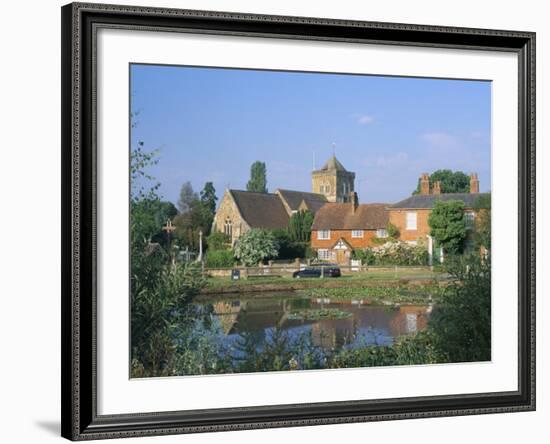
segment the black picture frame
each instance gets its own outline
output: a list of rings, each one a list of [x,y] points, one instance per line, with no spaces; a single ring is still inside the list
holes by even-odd
[[[62,80],[62,332],[62,437],[77,440],[310,425],[524,411],[535,410],[535,33],[526,32],[294,17],[77,3],[62,7]],[[96,179],[95,38],[98,27],[192,32],[362,43],[369,43],[512,52],[517,55],[519,64],[519,132],[518,147],[519,169],[519,189],[518,348],[518,391],[476,394],[318,403],[101,416],[97,414],[96,357]]]

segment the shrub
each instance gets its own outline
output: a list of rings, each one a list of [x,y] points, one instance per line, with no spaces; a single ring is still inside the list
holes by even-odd
[[[278,256],[279,246],[275,236],[272,231],[260,229],[251,229],[239,238],[234,248],[235,256],[246,266],[255,266],[262,260],[269,258],[274,258]]]
[[[412,245],[405,242],[387,242],[380,246],[354,251],[354,257],[362,260],[364,264],[371,265],[427,265],[429,256],[425,245]]]
[[[231,240],[229,236],[224,233],[218,231],[214,231],[206,237],[206,244],[208,249],[212,251],[217,250],[228,250],[231,245]]]
[[[208,250],[205,257],[205,266],[208,268],[228,268],[234,266],[235,260],[232,250]]]

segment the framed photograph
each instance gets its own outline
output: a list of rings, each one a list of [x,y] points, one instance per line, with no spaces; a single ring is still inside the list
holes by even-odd
[[[62,7],[62,436],[78,440],[535,410],[535,34],[526,32],[74,3]]]

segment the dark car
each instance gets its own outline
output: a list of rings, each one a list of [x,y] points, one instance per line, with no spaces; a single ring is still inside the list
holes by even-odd
[[[341,276],[341,271],[339,267],[333,264],[326,264],[310,267],[294,272],[293,275],[294,278],[320,278],[323,273],[323,277],[337,277]]]

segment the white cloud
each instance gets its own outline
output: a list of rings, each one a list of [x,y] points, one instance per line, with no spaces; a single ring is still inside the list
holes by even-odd
[[[374,122],[374,117],[367,115],[356,115],[357,119],[357,123],[361,124],[362,125],[366,125],[371,123]]]

